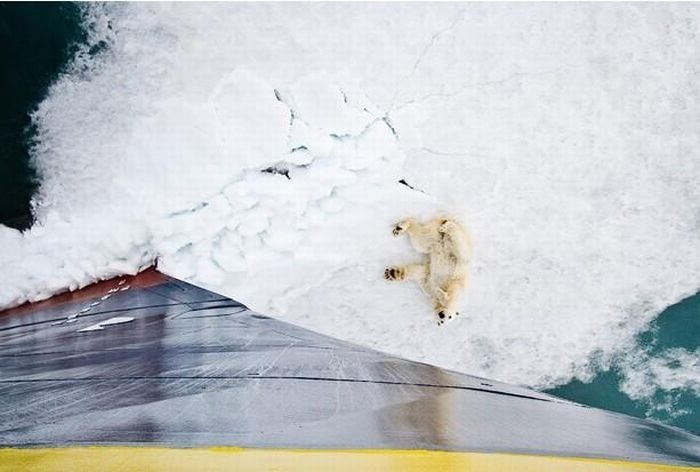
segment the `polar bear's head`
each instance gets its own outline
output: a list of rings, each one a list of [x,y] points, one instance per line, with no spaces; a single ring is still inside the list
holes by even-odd
[[[437,312],[436,317],[437,315],[437,323],[439,326],[444,324],[447,322],[452,320],[458,316],[459,316],[459,312],[456,312],[452,313],[446,310],[442,310]]]

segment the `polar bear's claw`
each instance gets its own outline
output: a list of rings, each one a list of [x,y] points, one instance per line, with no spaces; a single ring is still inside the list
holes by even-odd
[[[399,267],[387,267],[384,272],[384,278],[388,280],[401,280],[404,278],[405,274],[403,269]]]

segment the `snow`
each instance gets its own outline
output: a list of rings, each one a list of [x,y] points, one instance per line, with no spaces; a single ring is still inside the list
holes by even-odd
[[[134,321],[134,317],[113,317],[108,319],[92,325],[77,330],[77,332],[83,332],[100,331],[105,329],[105,327],[118,324],[122,324]]]
[[[700,369],[700,348],[693,351],[681,348],[673,348],[663,351],[659,356],[641,356],[633,359],[634,367],[630,368],[626,381],[628,385],[626,387],[628,391],[637,393],[638,398],[644,398],[651,397],[657,389],[669,391],[689,390],[700,396],[700,379],[697,374]]]
[[[109,44],[97,57],[80,52],[73,67],[57,79],[33,116],[37,129],[33,158],[42,182],[35,204],[39,224],[24,234],[0,226],[0,306],[7,307],[118,275],[136,273],[157,260],[159,270],[236,299],[261,312],[387,352],[478,375],[540,388],[589,377],[634,343],[634,338],[662,309],[700,289],[700,175],[699,86],[696,76],[700,7],[689,4],[110,4],[85,7],[91,42]],[[429,302],[415,285],[388,283],[382,277],[384,266],[417,259],[406,240],[392,238],[391,225],[405,216],[428,217],[439,212],[452,213],[468,223],[476,246],[471,289],[464,298],[461,318],[445,327],[435,326]],[[631,379],[626,386],[643,394]]]

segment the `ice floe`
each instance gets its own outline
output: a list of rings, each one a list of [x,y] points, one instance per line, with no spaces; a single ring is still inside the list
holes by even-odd
[[[35,204],[38,224],[24,234],[0,226],[0,306],[11,306],[122,274],[133,274],[157,261],[159,270],[233,297],[255,309],[323,332],[406,357],[502,380],[543,388],[592,374],[628,346],[661,310],[700,288],[700,172],[699,83],[696,78],[700,7],[690,4],[215,4],[107,4],[85,8],[90,41],[108,45],[97,54],[79,53],[74,65],[58,78],[33,116],[37,131],[32,157],[42,182]],[[426,298],[411,284],[388,284],[381,278],[385,264],[416,258],[405,241],[391,238],[391,224],[406,215],[427,216],[439,211],[453,212],[470,225],[475,243],[472,287],[464,299],[463,317],[444,328],[434,326]],[[655,380],[666,383],[663,365],[649,364]],[[676,378],[672,384],[695,385]]]

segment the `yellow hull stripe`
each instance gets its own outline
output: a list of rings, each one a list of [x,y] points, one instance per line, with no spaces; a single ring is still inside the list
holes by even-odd
[[[159,471],[168,472],[205,470],[210,471],[295,471],[303,472],[321,470],[344,471],[484,471],[546,472],[551,471],[582,472],[623,472],[700,471],[700,467],[678,466],[611,460],[491,453],[452,452],[412,450],[304,450],[282,449],[247,449],[231,447],[199,448],[185,449],[158,447],[126,447],[91,446],[85,447],[27,448],[0,448],[0,471],[40,471],[44,472],[63,471]]]

